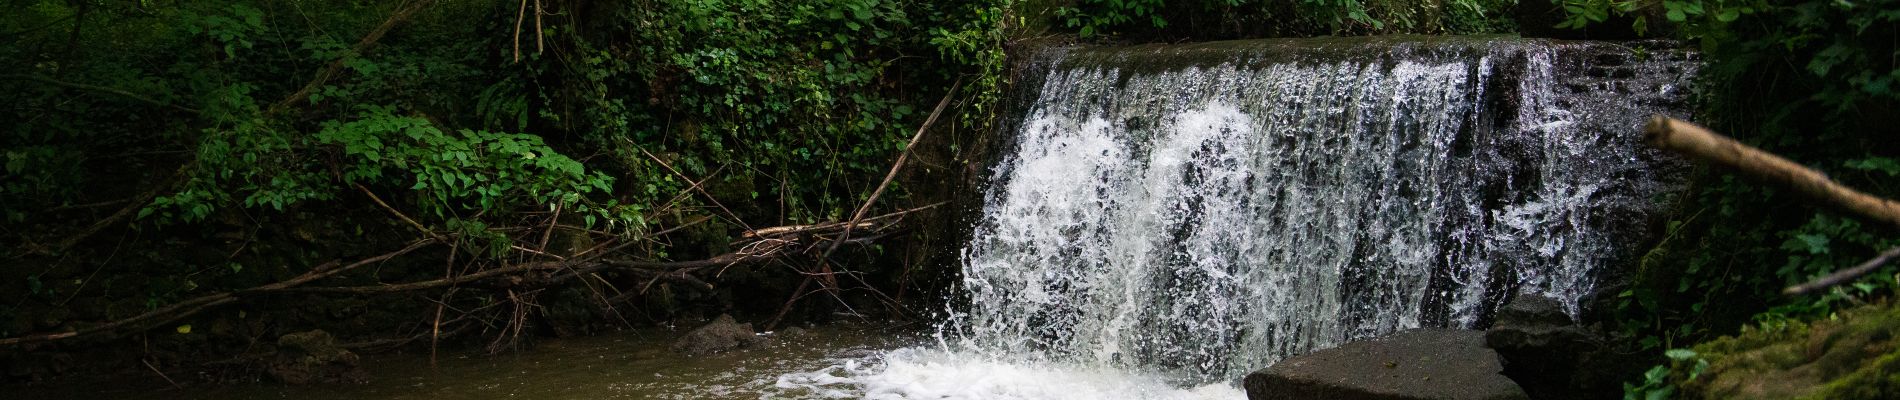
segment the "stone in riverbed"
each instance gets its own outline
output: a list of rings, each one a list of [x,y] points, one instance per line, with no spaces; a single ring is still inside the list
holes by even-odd
[[[1617,365],[1612,354],[1606,352],[1603,337],[1575,323],[1559,301],[1542,295],[1527,294],[1516,297],[1498,312],[1497,323],[1485,335],[1487,346],[1496,350],[1505,362],[1504,374],[1520,384],[1526,392],[1539,399],[1568,400],[1615,398],[1622,392],[1618,372],[1643,368]]]
[[[264,369],[267,375],[280,382],[296,385],[319,383],[362,383],[367,381],[367,375],[358,364],[358,356],[338,345],[333,336],[321,329],[284,335],[278,339],[278,350],[274,359],[267,362]]]
[[[689,332],[674,343],[671,347],[673,351],[692,356],[705,355],[742,348],[761,347],[767,344],[767,339],[756,335],[751,325],[738,323],[730,316],[722,314],[711,322]]]
[[[1424,328],[1404,331],[1378,338],[1347,343],[1338,347],[1289,358],[1247,376],[1244,385],[1250,399],[1296,400],[1303,399],[1357,400],[1415,399],[1476,400],[1515,400],[1528,398],[1517,384],[1500,374],[1502,366],[1496,353],[1484,345],[1484,333],[1480,331]]]

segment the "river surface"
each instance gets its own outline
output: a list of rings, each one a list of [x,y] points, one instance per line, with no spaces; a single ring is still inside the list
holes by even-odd
[[[27,387],[0,387],[0,399],[208,399],[353,399],[376,400],[419,399],[823,399],[832,398],[917,399],[1239,399],[1245,396],[1229,382],[1181,389],[1166,377],[1119,370],[1076,367],[943,350],[928,328],[855,325],[815,327],[800,335],[777,338],[771,347],[699,357],[685,357],[667,349],[682,331],[644,330],[590,337],[546,340],[526,351],[493,356],[446,350],[432,368],[427,354],[393,354],[365,356],[362,363],[371,378],[367,384],[291,386],[267,382],[227,385],[200,384],[185,376],[171,376],[187,386],[179,390],[148,371],[134,371],[122,376],[55,381]]]

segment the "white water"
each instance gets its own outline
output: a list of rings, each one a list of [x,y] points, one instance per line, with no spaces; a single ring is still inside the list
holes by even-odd
[[[1466,44],[1358,46],[1368,55],[1327,60],[1262,51],[1237,52],[1229,63],[1132,72],[1117,68],[1169,57],[1132,51],[1106,62],[1063,62],[1051,69],[993,174],[981,220],[965,252],[964,281],[968,302],[945,322],[938,345],[837,360],[830,369],[782,376],[773,384],[789,397],[1028,399],[1242,398],[1233,383],[1246,373],[1290,356],[1421,325],[1478,328],[1500,301],[1515,293],[1541,293],[1564,301],[1574,316],[1594,292],[1600,269],[1629,259],[1627,248],[1643,239],[1645,219],[1676,186],[1654,171],[1675,166],[1638,145],[1635,131],[1643,116],[1682,94],[1675,86],[1690,72],[1664,62],[1600,61],[1591,55],[1628,53],[1598,45],[1501,40],[1477,46]]]

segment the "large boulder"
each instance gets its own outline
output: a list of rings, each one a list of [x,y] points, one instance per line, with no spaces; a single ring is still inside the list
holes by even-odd
[[[1560,301],[1542,295],[1526,294],[1516,297],[1498,312],[1497,321],[1493,328],[1485,332],[1486,345],[1497,351],[1504,361],[1503,374],[1517,382],[1534,398],[1558,400],[1615,398],[1622,394],[1617,372],[1625,372],[1628,368],[1615,368],[1614,354],[1606,350],[1604,339],[1598,334],[1575,323]]]
[[[338,345],[333,336],[321,329],[284,335],[279,338],[276,356],[265,364],[265,373],[276,381],[295,385],[321,383],[361,383],[367,381],[367,375],[358,364],[358,356]]]
[[[1483,346],[1483,332],[1466,330],[1420,328],[1363,341],[1350,342],[1338,347],[1289,358],[1246,377],[1244,384],[1249,399],[1297,400],[1306,399],[1356,400],[1438,399],[1501,400],[1529,399],[1514,382],[1500,374],[1501,366],[1497,353]]]
[[[673,351],[692,356],[705,355],[742,348],[759,347],[767,344],[767,339],[757,335],[749,323],[737,323],[731,316],[722,314],[711,322],[693,330],[677,340],[672,346]]]

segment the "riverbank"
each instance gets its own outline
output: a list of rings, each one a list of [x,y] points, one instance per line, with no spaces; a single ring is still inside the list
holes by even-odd
[[[151,400],[192,399],[374,399],[383,400],[460,398],[611,399],[750,399],[786,390],[775,386],[777,376],[824,369],[836,357],[863,354],[922,342],[921,327],[915,324],[842,323],[795,329],[801,333],[774,332],[771,346],[695,357],[672,352],[669,347],[692,327],[640,329],[594,336],[543,340],[531,349],[492,356],[483,356],[479,349],[442,350],[432,364],[428,351],[364,356],[360,363],[368,376],[367,383],[352,385],[291,385],[260,381],[225,384],[201,383],[193,371],[167,371],[165,377],[149,369],[126,370],[116,374],[71,376],[28,385],[0,386],[0,399],[128,399]]]

